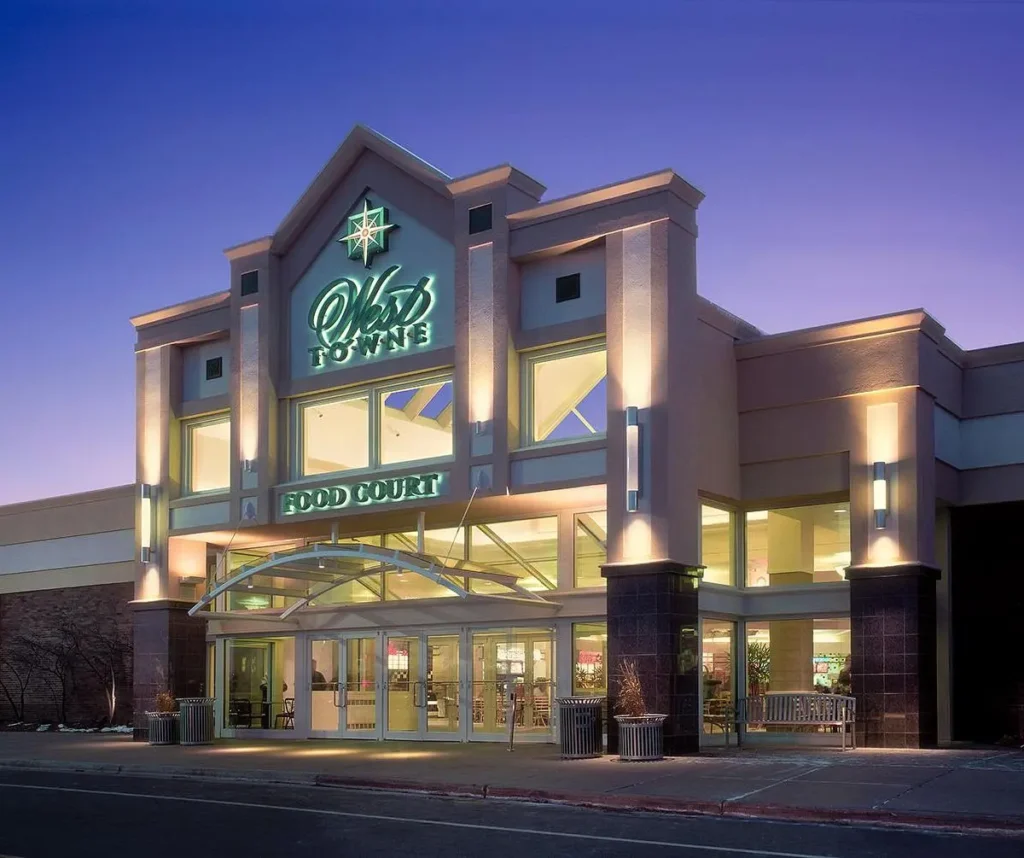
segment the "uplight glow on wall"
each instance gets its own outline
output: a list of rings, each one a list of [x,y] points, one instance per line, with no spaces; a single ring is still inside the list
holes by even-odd
[[[637,406],[627,406],[626,412],[626,508],[628,512],[637,512],[640,493],[640,470],[641,442],[638,410]]]
[[[872,468],[872,488],[874,519],[876,529],[885,529],[888,515],[888,481],[886,475],[886,466],[884,462],[874,462]]]

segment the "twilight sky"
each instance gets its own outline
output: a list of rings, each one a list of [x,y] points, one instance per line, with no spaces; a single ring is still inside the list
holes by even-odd
[[[228,266],[221,249],[271,232],[356,121],[370,125],[453,176],[509,161],[548,186],[548,199],[670,166],[708,194],[699,212],[699,288],[702,294],[770,333],[923,306],[966,348],[1024,339],[1024,0],[682,0],[614,2],[603,0],[330,0],[2,0],[0,21],[0,504],[130,482],[134,479],[134,367],[130,315],[227,288]]]

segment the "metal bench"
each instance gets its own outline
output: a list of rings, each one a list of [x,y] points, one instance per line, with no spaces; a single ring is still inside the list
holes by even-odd
[[[841,735],[841,746],[845,751],[847,727],[850,733],[852,749],[856,747],[855,734],[855,719],[856,701],[853,697],[819,693],[770,693],[741,699],[738,708],[738,743],[742,742],[743,728],[751,725],[766,726],[813,726],[838,727]]]

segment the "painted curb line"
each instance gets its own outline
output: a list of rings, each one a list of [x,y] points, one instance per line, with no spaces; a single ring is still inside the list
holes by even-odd
[[[741,819],[803,823],[876,826],[880,827],[1024,837],[1024,820],[1010,820],[981,816],[963,816],[879,810],[844,810],[765,804],[738,804],[727,801],[705,801],[653,796],[563,792],[528,788],[364,778],[299,771],[261,770],[234,770],[199,767],[126,765],[113,763],[29,760],[1,760],[0,770],[95,774],[176,779],[199,778],[210,780],[252,784],[291,785],[505,801],[516,801],[562,805],[623,812],[643,812],[730,819]]]

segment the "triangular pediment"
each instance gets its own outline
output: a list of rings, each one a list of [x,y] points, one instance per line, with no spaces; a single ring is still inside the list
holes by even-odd
[[[277,255],[286,255],[317,215],[334,196],[339,187],[368,153],[382,160],[444,199],[451,199],[451,194],[447,186],[452,178],[384,136],[362,125],[356,125],[278,226],[272,238],[271,252]]]

